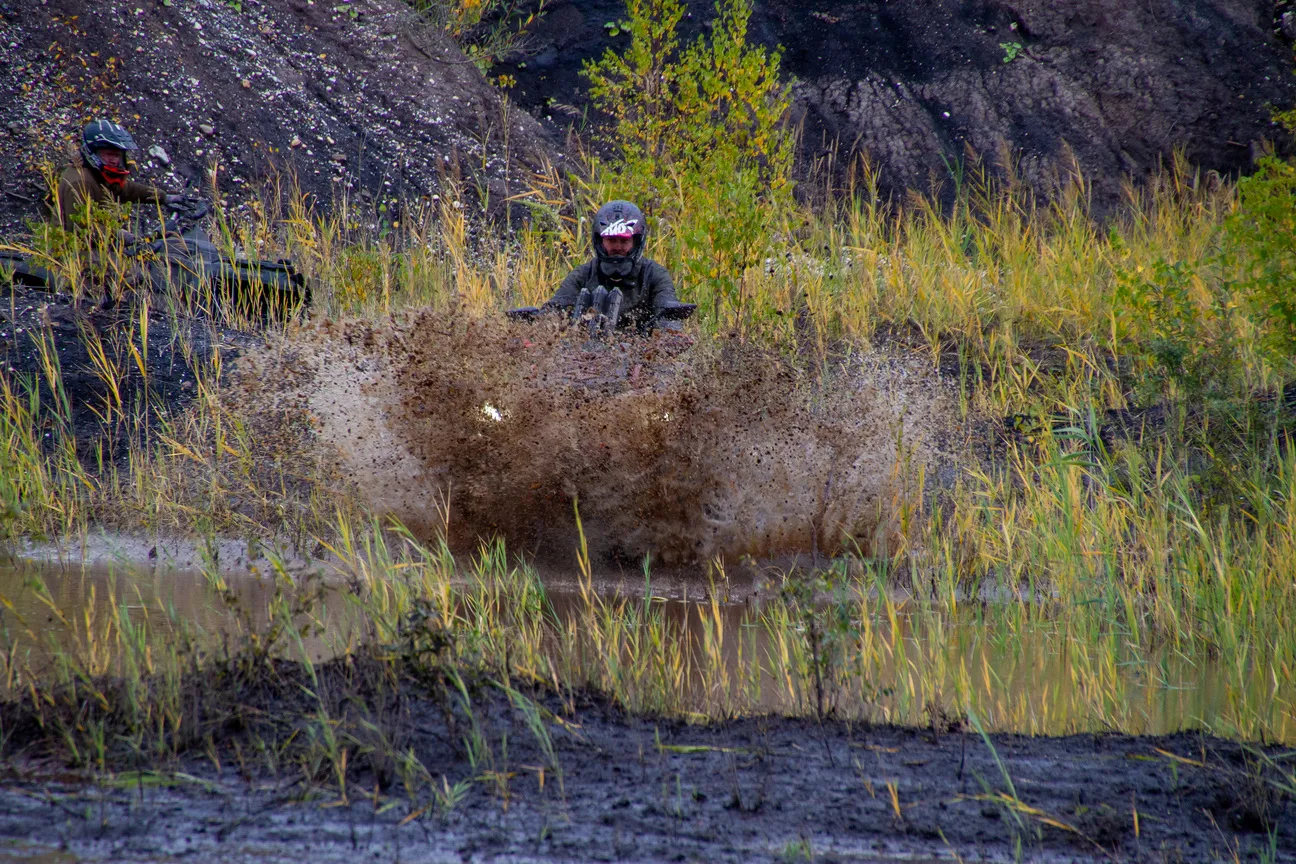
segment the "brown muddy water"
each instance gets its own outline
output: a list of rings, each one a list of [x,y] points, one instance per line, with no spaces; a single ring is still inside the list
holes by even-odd
[[[402,746],[429,771],[429,783],[409,789],[364,770],[353,773],[342,796],[336,786],[303,779],[296,765],[242,768],[242,751],[229,747],[140,772],[98,773],[19,753],[0,763],[0,862],[243,862],[682,861],[734,862],[849,861],[1296,860],[1289,752],[1189,733],[1164,736],[1112,734],[1093,720],[1100,707],[1124,729],[1149,733],[1194,726],[1226,727],[1238,694],[1225,671],[1197,665],[1111,663],[1102,693],[1124,705],[1096,705],[1082,665],[1056,633],[992,638],[970,620],[934,633],[917,612],[900,612],[892,625],[880,613],[869,619],[878,647],[893,641],[899,652],[871,663],[878,724],[760,715],[717,724],[630,715],[598,694],[588,694],[540,739],[502,694],[489,689],[473,698],[482,738],[490,746],[490,771],[473,761],[437,706],[416,697],[407,703]],[[6,657],[69,645],[103,616],[122,613],[227,638],[263,623],[274,591],[272,581],[255,575],[226,575],[224,592],[193,571],[12,564],[0,568]],[[719,615],[725,629],[749,635],[758,652],[773,648],[777,633],[761,623],[761,586],[736,586],[727,604],[702,602],[695,583],[662,577],[652,590],[678,638],[696,647]],[[1051,737],[975,732],[968,723],[923,727],[924,679],[964,679],[987,727],[1005,730],[1061,733],[1088,727],[1090,734]],[[304,648],[321,658],[347,644],[348,599],[336,585],[323,599],[323,634]],[[571,578],[541,574],[559,617],[580,608]],[[602,583],[629,598],[644,588],[633,574],[608,574]],[[762,696],[774,714],[792,706],[766,671]],[[537,702],[556,715],[568,712],[561,694],[537,692]],[[321,680],[343,673],[343,664],[317,664]]]
[[[866,708],[846,709],[846,715],[873,722],[927,725],[934,716],[956,716],[969,704],[991,730],[1034,735],[1057,735],[1101,731],[1155,736],[1195,729],[1250,739],[1255,728],[1267,730],[1266,738],[1289,744],[1296,742],[1296,684],[1276,680],[1261,669],[1240,670],[1171,652],[1150,656],[1134,654],[1127,646],[1095,645],[1048,626],[1006,628],[986,617],[920,617],[903,600],[890,604],[894,621],[880,602],[857,613],[866,670],[863,677]],[[125,610],[133,622],[147,621],[153,633],[184,632],[230,644],[265,627],[275,595],[274,579],[256,572],[226,573],[215,580],[199,571],[127,566],[82,566],[12,561],[0,564],[0,644],[7,666],[25,660],[37,668],[58,649],[84,649],[106,619]],[[654,574],[648,591],[685,653],[697,660],[717,620],[727,634],[721,653],[729,681],[749,680],[745,709],[763,713],[814,713],[808,688],[788,681],[771,660],[780,649],[776,631],[761,614],[765,586],[745,578],[718,589],[714,604],[696,574],[680,570]],[[356,612],[344,583],[324,580],[310,633],[294,651],[305,651],[313,662],[335,656],[357,641]],[[553,612],[560,618],[576,615],[582,604],[577,578],[566,571],[540,571]],[[641,600],[646,589],[643,574],[610,572],[596,576],[604,596]],[[694,669],[690,682],[702,708],[715,680]]]

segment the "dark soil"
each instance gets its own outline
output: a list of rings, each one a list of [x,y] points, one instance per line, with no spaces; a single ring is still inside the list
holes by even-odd
[[[949,169],[971,150],[993,161],[1010,156],[1020,180],[1047,194],[1078,165],[1089,183],[1099,211],[1119,202],[1124,179],[1142,181],[1181,149],[1193,165],[1227,174],[1248,170],[1264,139],[1282,138],[1270,112],[1296,103],[1290,36],[1296,36],[1296,14],[1282,28],[1284,5],[1258,0],[1132,1],[1112,0],[999,2],[995,0],[871,0],[867,2],[769,0],[755,3],[750,35],[766,45],[784,45],[784,74],[795,78],[796,119],[804,122],[806,154],[810,159],[841,146],[838,166],[848,164],[850,151],[867,153],[879,169],[884,193],[929,189],[933,180],[949,180]],[[513,96],[525,107],[560,124],[579,123],[588,104],[579,70],[585,61],[628,44],[628,35],[609,36],[605,24],[624,17],[621,0],[558,0],[535,36],[530,57],[501,68],[518,78]],[[682,29],[692,37],[714,16],[712,0],[690,0]],[[1004,43],[1022,46],[1010,63]]]
[[[108,310],[91,300],[76,303],[66,294],[0,286],[0,376],[17,393],[29,392],[31,386],[40,384],[42,406],[53,416],[58,402],[48,387],[41,344],[52,345],[56,351],[63,392],[70,409],[71,429],[57,429],[51,416],[44,423],[49,444],[55,435],[73,434],[82,460],[87,466],[126,467],[133,437],[178,416],[197,393],[194,364],[207,365],[218,351],[226,361],[259,342],[259,337],[220,326],[201,318],[178,318],[153,307],[148,312],[148,346],[139,344],[140,308],[130,298]],[[96,335],[116,374],[107,374],[90,355]],[[105,422],[111,405],[124,409],[143,423]],[[139,368],[129,344],[146,356],[147,380]]]
[[[171,187],[209,185],[206,169],[218,163],[217,192],[239,200],[266,175],[286,169],[324,206],[344,192],[366,206],[436,194],[448,173],[468,173],[471,195],[493,210],[545,159],[562,160],[556,132],[571,124],[590,130],[581,64],[628,41],[603,26],[625,16],[622,0],[558,0],[550,5],[525,54],[492,70],[517,78],[509,97],[549,124],[549,133],[523,110],[508,114],[495,90],[452,42],[417,22],[401,0],[173,0],[0,2],[0,138],[21,166],[0,176],[0,231],[8,233],[41,210],[40,162],[63,163],[81,123],[99,114],[116,117],[131,126],[144,150],[160,144],[168,161],[140,153],[141,177]],[[999,163],[1006,154],[1026,184],[1048,194],[1078,164],[1102,213],[1120,200],[1125,179],[1144,180],[1179,149],[1201,169],[1232,173],[1249,169],[1266,138],[1286,142],[1270,112],[1296,104],[1291,45],[1296,19],[1289,3],[1258,0],[1023,2],[924,0],[801,3],[757,2],[750,33],[765,45],[782,45],[810,161],[838,148],[839,171],[862,151],[880,168],[883,194],[930,187],[971,151]],[[714,14],[712,0],[689,0],[685,35],[699,33]],[[1023,46],[1010,63],[1004,43]]]
[[[46,189],[38,165],[66,163],[84,122],[103,115],[127,124],[139,144],[140,177],[175,190],[186,183],[211,193],[208,170],[218,164],[216,192],[238,200],[268,174],[289,172],[324,207],[346,192],[355,203],[376,205],[379,199],[415,200],[441,191],[445,175],[463,171],[475,198],[494,207],[507,195],[510,177],[525,176],[547,154],[557,159],[526,112],[506,112],[498,94],[450,40],[418,24],[402,0],[107,0],[0,1],[0,140],[11,165],[0,177],[0,233],[9,233],[40,212]],[[147,152],[156,145],[166,152],[166,161]]]
[[[945,732],[765,717],[705,726],[629,717],[600,699],[578,697],[565,722],[548,724],[555,759],[546,756],[520,714],[494,690],[475,696],[476,713],[492,757],[470,766],[462,743],[470,728],[460,711],[453,729],[436,700],[412,697],[386,719],[392,739],[419,759],[442,794],[467,779],[456,805],[439,806],[426,787],[409,796],[395,777],[371,771],[357,754],[348,777],[349,805],[339,804],[336,783],[301,784],[301,766],[286,759],[277,775],[264,771],[254,749],[233,749],[232,739],[170,773],[92,778],[30,754],[7,761],[0,796],[0,836],[24,851],[63,848],[81,860],[140,861],[176,857],[197,861],[486,861],[493,860],[632,861],[852,861],[949,859],[1067,861],[1100,859],[1174,861],[1247,860],[1276,848],[1277,860],[1296,860],[1296,824],[1290,803],[1270,783],[1280,778],[1255,754],[1279,754],[1189,733],[1155,739],[1093,734],[1047,739],[995,734],[987,741],[957,725]],[[378,719],[388,705],[355,701],[338,716],[344,729],[362,716]],[[336,664],[320,671],[322,693],[337,685]],[[8,726],[10,749],[22,743],[25,727]],[[540,697],[553,712],[565,713],[560,699]]]

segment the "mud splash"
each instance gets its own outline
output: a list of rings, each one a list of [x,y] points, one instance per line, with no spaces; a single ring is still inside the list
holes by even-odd
[[[559,324],[521,325],[424,310],[382,325],[326,323],[294,336],[276,350],[244,361],[241,379],[248,405],[306,404],[320,442],[336,449],[343,473],[378,510],[397,516],[419,534],[431,537],[448,522],[452,546],[464,549],[483,537],[502,537],[513,550],[569,563],[578,538],[572,504],[578,502],[592,556],[605,561],[677,563],[875,548],[892,538],[899,508],[914,502],[924,476],[930,476],[955,428],[949,389],[918,361],[877,353],[842,360],[821,376],[800,371],[805,364],[735,340],[710,343],[674,331],[608,345],[589,342]]]

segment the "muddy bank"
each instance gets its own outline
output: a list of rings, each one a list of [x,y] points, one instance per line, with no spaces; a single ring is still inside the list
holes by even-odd
[[[11,758],[0,770],[0,856],[59,851],[84,861],[140,861],[179,857],[194,861],[432,861],[547,860],[724,861],[978,859],[987,860],[1246,860],[1276,851],[1277,860],[1296,860],[1296,823],[1289,800],[1271,784],[1283,781],[1263,760],[1279,753],[1191,734],[1145,739],[1102,734],[1040,739],[995,734],[987,741],[963,728],[909,729],[765,718],[702,727],[625,716],[604,702],[577,696],[575,714],[551,697],[540,702],[566,719],[548,724],[543,748],[522,715],[497,693],[477,696],[478,729],[491,754],[472,766],[463,745],[469,726],[448,727],[441,707],[415,699],[398,718],[402,744],[431,774],[408,794],[398,776],[359,770],[348,775],[346,804],[329,781],[302,783],[301,765],[285,763],[277,774],[256,767],[259,758],[224,747],[161,771],[93,778],[35,758]]]
[[[795,118],[805,129],[805,156],[813,159],[837,145],[845,152],[867,153],[879,169],[884,194],[929,189],[933,178],[949,180],[949,168],[971,149],[991,159],[1009,155],[1021,180],[1047,195],[1079,165],[1101,211],[1119,203],[1124,179],[1144,180],[1178,149],[1202,169],[1231,173],[1249,169],[1262,139],[1280,137],[1270,112],[1296,103],[1290,40],[1279,26],[1284,4],[1254,0],[1207,0],[1203,2],[1092,0],[1081,2],[965,2],[920,0],[804,3],[771,0],[755,3],[749,34],[767,46],[784,46],[784,75],[794,80]],[[552,5],[534,40],[532,56],[503,68],[518,80],[512,94],[522,105],[560,125],[582,122],[588,84],[579,74],[583,63],[610,48],[624,51],[630,37],[604,26],[625,16],[620,0],[562,0]],[[714,15],[712,0],[691,0],[682,30],[695,35]]]
[[[818,377],[773,352],[740,342],[697,343],[685,333],[660,332],[649,338],[597,345],[556,324],[531,326],[422,310],[386,325],[324,324],[241,361],[234,377],[240,405],[265,415],[307,411],[317,444],[335,451],[343,473],[375,510],[393,514],[424,538],[448,528],[453,547],[471,551],[482,538],[503,537],[510,550],[570,565],[579,540],[572,508],[577,501],[594,559],[636,568],[647,554],[656,562],[674,564],[881,549],[892,542],[900,509],[949,469],[961,435],[951,386],[914,357],[880,352],[860,354]]]
[[[38,384],[47,444],[54,447],[56,434],[74,441],[83,464],[107,470],[128,468],[130,449],[162,423],[178,420],[197,394],[197,374],[208,374],[215,358],[231,359],[260,343],[259,336],[220,326],[208,319],[178,317],[157,306],[147,308],[147,340],[141,339],[141,317],[145,309],[132,299],[107,310],[98,306],[99,297],[76,302],[69,295],[0,284],[0,378],[20,397]],[[68,424],[63,426],[54,419],[65,399]],[[51,388],[50,371],[57,372],[58,395]],[[125,414],[135,419],[125,423]]]
[[[62,568],[75,573],[118,568],[124,573],[143,572],[192,576],[207,571],[225,576],[242,577],[271,573],[278,567],[293,575],[332,573],[338,563],[331,556],[315,558],[283,538],[183,537],[159,533],[121,532],[92,527],[82,536],[49,540],[23,539],[7,551],[18,561],[40,567]]]

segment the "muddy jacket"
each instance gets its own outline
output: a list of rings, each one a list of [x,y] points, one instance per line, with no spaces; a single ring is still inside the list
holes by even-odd
[[[642,259],[627,277],[621,278],[605,275],[599,268],[596,260],[591,260],[572,271],[563,281],[557,292],[544,306],[552,308],[566,309],[574,307],[581,289],[588,288],[592,294],[600,285],[610,291],[614,288],[620,288],[623,294],[621,314],[623,323],[650,328],[663,307],[668,303],[676,300],[672,279],[665,267],[649,259]]]
[[[52,214],[65,228],[69,227],[68,219],[73,213],[82,212],[88,200],[101,204],[109,201],[158,204],[164,199],[164,192],[153,187],[128,180],[118,189],[109,186],[91,169],[84,165],[71,165],[61,174],[56,201],[51,208]]]

